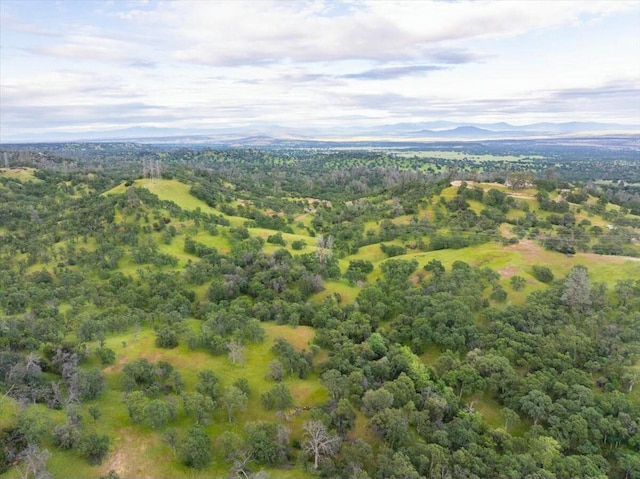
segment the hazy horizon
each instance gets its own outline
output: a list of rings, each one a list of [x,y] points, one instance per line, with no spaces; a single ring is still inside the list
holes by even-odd
[[[442,121],[470,124],[505,122],[516,125],[544,122],[593,122],[640,125],[640,3],[634,1],[550,2],[365,2],[267,2],[26,1],[0,0],[0,142],[48,139],[67,132],[87,133],[134,128],[198,130],[279,125],[284,128],[335,129],[359,129],[380,125]]]

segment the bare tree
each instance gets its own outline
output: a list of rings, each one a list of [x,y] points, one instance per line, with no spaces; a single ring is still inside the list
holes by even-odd
[[[331,257],[331,250],[333,246],[334,242],[334,237],[331,235],[324,237],[323,235],[319,235],[316,244],[318,248],[316,251],[316,254],[321,264],[325,263],[326,259]]]
[[[31,444],[21,453],[20,458],[24,468],[19,469],[19,474],[22,479],[49,479],[53,477],[46,469],[46,464],[51,455],[51,454],[47,449],[41,450],[37,445]]]
[[[535,178],[535,174],[531,172],[525,171],[515,171],[510,174],[508,178],[508,182],[512,190],[520,190],[525,188],[531,185]]]
[[[629,393],[631,393],[636,383],[640,377],[640,371],[636,370],[629,370],[623,377],[623,381],[626,383],[628,390]]]
[[[303,428],[308,438],[303,442],[303,450],[308,453],[313,455],[314,459],[314,469],[318,468],[319,460],[324,457],[336,455],[340,447],[341,439],[339,436],[331,435],[327,430],[326,426],[320,420],[310,421],[305,423]]]
[[[241,344],[235,341],[230,341],[226,346],[229,351],[228,358],[231,363],[234,364],[245,365],[245,347]]]
[[[570,272],[566,279],[565,289],[561,298],[562,302],[568,305],[575,317],[579,312],[588,310],[592,303],[590,294],[591,290],[588,276],[587,269],[581,266],[575,266]]]
[[[161,177],[161,167],[160,160],[156,160],[154,165],[153,162],[151,167],[152,173],[152,178],[155,180],[159,180]]]
[[[249,470],[249,463],[253,461],[253,455],[251,451],[242,447],[240,450],[235,453],[233,461],[229,475],[230,479],[234,479],[241,478],[249,479],[253,475]]]

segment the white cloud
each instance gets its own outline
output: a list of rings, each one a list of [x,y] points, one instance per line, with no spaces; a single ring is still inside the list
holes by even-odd
[[[393,61],[400,59],[425,59],[442,45],[480,38],[517,35],[536,30],[593,20],[616,12],[630,10],[638,6],[633,2],[519,1],[465,2],[395,2],[377,1],[354,4],[352,8],[334,15],[318,15],[324,3],[268,1],[223,2],[184,1],[159,4],[158,10],[130,12],[125,18],[138,26],[160,29],[170,42],[165,41],[175,58],[181,61],[212,65],[230,65],[277,62],[288,59],[299,62],[315,62],[358,59]]]
[[[150,124],[171,126],[276,123],[292,124],[327,124],[348,120],[363,123],[442,119],[504,121],[595,119],[640,123],[638,84],[640,77],[640,6],[637,2],[519,1],[402,2],[368,1],[341,2],[231,1],[119,2],[97,4],[80,14],[72,2],[35,15],[21,2],[9,2],[10,14],[1,14],[0,85],[2,125],[4,131],[50,128]]]

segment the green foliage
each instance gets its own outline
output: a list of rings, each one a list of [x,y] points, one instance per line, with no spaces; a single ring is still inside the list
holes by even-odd
[[[106,457],[108,453],[110,442],[109,436],[90,433],[83,436],[78,447],[79,451],[91,465],[95,465],[100,464]]]
[[[445,271],[445,268],[441,261],[437,259],[433,259],[427,263],[424,267],[424,270],[432,273],[437,277],[441,276]]]
[[[278,383],[269,390],[261,395],[261,399],[262,403],[267,410],[276,410],[281,411],[290,407],[293,405],[293,398],[287,385],[283,383]]]
[[[246,441],[248,446],[252,452],[254,457],[257,462],[273,466],[280,464],[287,459],[287,455],[289,436],[289,431],[285,428],[272,423],[264,422],[252,422],[247,424],[245,429],[246,433]]]
[[[100,393],[105,389],[105,378],[99,369],[91,369],[89,370],[81,370],[78,374],[78,392],[81,400],[86,401],[96,399]]]
[[[391,257],[403,255],[406,253],[406,248],[396,245],[389,245],[381,244],[380,247],[383,253],[384,253],[389,257]]]
[[[515,275],[510,278],[510,283],[512,288],[516,291],[521,291],[526,285],[526,279],[521,276],[517,275]]]
[[[303,240],[293,240],[291,244],[292,249],[296,250],[300,250],[304,249],[307,245],[307,243]]]
[[[97,430],[113,438],[124,475],[176,476],[187,473],[169,452],[191,467],[206,467],[214,443],[228,462],[207,469],[207,475],[252,476],[263,466],[278,468],[273,475],[304,477],[303,463],[313,457],[319,473],[327,477],[633,477],[637,447],[637,320],[639,305],[638,262],[589,256],[589,271],[569,268],[586,252],[636,256],[638,188],[631,184],[569,184],[549,167],[554,166],[562,175],[637,178],[637,162],[619,148],[608,162],[606,152],[555,150],[549,158],[499,157],[481,150],[500,146],[463,145],[457,153],[432,151],[199,150],[121,144],[73,145],[7,146],[12,159],[25,156],[40,169],[23,176],[0,175],[0,250],[0,472],[14,467],[38,443],[53,444],[51,468],[55,477],[96,477],[97,469],[73,460],[91,449],[100,450],[100,440],[84,440]],[[510,171],[539,170],[538,198],[530,180],[517,195],[482,178],[514,182],[504,170],[506,160]],[[313,422],[328,440],[347,434],[341,452],[316,453],[305,425]],[[172,179],[136,180],[142,159],[162,159]],[[526,294],[506,293],[504,284],[521,291],[532,266],[545,264]],[[479,181],[474,186],[446,187],[454,173]],[[165,445],[131,449],[130,444],[148,443],[147,434],[162,436]],[[206,426],[211,438],[195,433],[181,441],[193,421]],[[275,415],[292,429],[267,422]],[[574,260],[555,253],[576,251]],[[66,419],[57,411],[71,403]],[[511,230],[518,240],[500,237]],[[568,277],[554,283],[552,273]]]
[[[190,427],[187,431],[186,437],[179,448],[179,456],[182,463],[189,467],[197,469],[202,469],[211,463],[212,459],[212,451],[210,439],[203,426],[197,424]]]
[[[234,411],[247,409],[248,397],[246,393],[234,386],[228,386],[224,391],[221,398],[221,402],[227,411],[228,415],[228,421],[231,423],[234,417],[233,415]]]
[[[268,236],[266,241],[271,244],[275,244],[283,246],[286,246],[286,241],[282,238],[282,233],[276,233],[278,234]]]
[[[146,422],[154,429],[163,429],[167,424],[170,418],[170,409],[165,401],[158,399],[154,399],[147,404],[144,409],[144,413],[146,418]]]
[[[534,265],[532,268],[532,273],[535,278],[539,281],[544,283],[548,283],[553,282],[554,276],[551,270],[547,266]]]
[[[156,332],[156,346],[163,348],[169,349],[177,347],[179,343],[178,335],[171,327],[165,326]]]
[[[79,425],[68,422],[65,424],[55,426],[53,433],[53,441],[55,445],[61,449],[75,449],[81,441],[82,435]]]
[[[96,354],[100,360],[102,365],[109,365],[115,363],[115,354],[113,350],[105,347],[100,348],[96,349]]]
[[[181,394],[184,410],[186,415],[194,418],[197,424],[206,424],[210,423],[213,411],[216,407],[216,403],[210,396],[202,394],[199,392],[185,392]]]
[[[141,391],[132,391],[127,397],[125,401],[127,410],[130,418],[134,423],[139,423],[143,422],[146,416],[145,412],[149,401]]]

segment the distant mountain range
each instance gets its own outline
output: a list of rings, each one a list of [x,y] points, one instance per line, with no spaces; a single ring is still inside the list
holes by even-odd
[[[640,134],[640,125],[632,125],[592,122],[538,123],[523,125],[513,125],[503,122],[485,124],[442,121],[402,123],[363,127],[325,128],[303,127],[290,128],[279,125],[259,125],[247,127],[226,127],[211,129],[192,129],[149,127],[134,127],[116,130],[87,132],[67,132],[48,135],[37,140],[39,142],[94,141],[133,141],[147,143],[197,144],[218,144],[240,146],[259,146],[280,140],[285,143],[293,141],[405,141],[472,140],[546,138],[552,138],[576,136],[592,136],[598,134]],[[22,139],[4,137],[3,142],[26,142]]]

